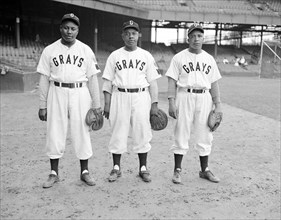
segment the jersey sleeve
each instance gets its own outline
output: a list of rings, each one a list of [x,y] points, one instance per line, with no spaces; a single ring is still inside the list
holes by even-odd
[[[114,56],[116,56],[112,53],[111,53],[106,62],[106,63],[103,74],[102,78],[106,79],[110,81],[113,81],[114,79],[115,69]]]
[[[92,75],[97,74],[101,72],[100,69],[100,68],[97,62],[96,57],[94,53],[91,49],[90,47],[86,49],[87,53],[87,57],[89,57],[87,68],[87,70],[86,74],[89,79]]]
[[[148,51],[147,54],[148,60],[147,77],[147,81],[150,82],[157,79],[161,77],[160,73],[159,75],[159,70],[154,58],[153,57]]]
[[[48,55],[48,50],[49,49],[45,48],[42,53],[37,66],[37,72],[44,75],[49,76],[50,76],[51,72],[48,56],[47,53]]]
[[[178,81],[179,75],[180,70],[179,69],[176,61],[176,57],[174,56],[171,61],[170,65],[165,75],[166,76],[171,78],[175,80],[176,81]]]

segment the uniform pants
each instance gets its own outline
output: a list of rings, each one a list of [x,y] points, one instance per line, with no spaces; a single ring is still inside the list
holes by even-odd
[[[189,149],[189,144],[191,132],[192,127],[194,129],[195,141],[195,148],[197,149],[199,156],[206,156],[211,153],[211,149],[213,138],[213,136],[207,124],[208,116],[212,108],[213,104],[211,96],[207,90],[205,93],[190,93],[179,89],[176,100],[176,105],[179,113],[176,122],[175,120],[174,132],[175,142],[171,149],[175,154],[185,155]]]
[[[87,85],[79,88],[66,88],[58,87],[51,83],[48,95],[47,106],[47,141],[46,146],[47,154],[50,159],[56,159],[62,157],[65,151],[66,139],[67,136],[68,122],[70,122],[70,131],[72,143],[74,147],[76,155],[78,159],[83,160],[90,158],[92,155],[92,149],[90,137],[89,127],[86,125],[85,120],[86,115],[91,106],[91,98]]]
[[[145,91],[136,93],[122,92],[114,90],[112,95],[109,120],[111,128],[112,134],[109,145],[109,152],[116,154],[121,154],[127,151],[127,143],[128,135],[130,134],[132,138],[133,143],[132,144],[133,152],[138,153],[144,153],[148,152],[151,148],[150,142],[152,138],[151,126],[149,120],[151,104],[151,100],[149,92],[147,90]]]

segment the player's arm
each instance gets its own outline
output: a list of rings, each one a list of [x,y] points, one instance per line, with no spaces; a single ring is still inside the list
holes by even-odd
[[[104,95],[104,110],[103,114],[105,117],[105,118],[109,119],[110,109],[111,100],[112,88],[112,82],[110,80],[104,79],[103,88],[102,88]]]
[[[150,82],[149,91],[151,98],[151,114],[157,114],[158,110],[158,86],[156,78],[155,80],[154,80]]]
[[[222,112],[221,102],[220,97],[220,93],[218,81],[216,81],[211,84],[211,88],[210,92],[212,97],[213,102],[215,106],[215,112]]]
[[[177,109],[175,104],[176,92],[177,89],[176,80],[170,77],[168,77],[168,92],[169,108],[169,115],[174,118],[176,119],[178,115]]]
[[[99,86],[98,79],[96,73],[88,78],[88,87],[92,100],[92,108],[97,109],[97,111],[101,111],[100,98]]]
[[[39,88],[39,110],[38,115],[40,120],[45,121],[47,121],[47,98],[50,84],[49,79],[49,77],[45,75],[41,74],[40,73]]]

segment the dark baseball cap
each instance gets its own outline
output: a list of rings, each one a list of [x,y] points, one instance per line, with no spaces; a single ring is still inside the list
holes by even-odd
[[[198,30],[202,32],[203,33],[204,33],[204,29],[203,29],[202,25],[198,24],[199,23],[195,23],[191,25],[188,31],[188,35],[195,30]]]
[[[133,28],[137,30],[139,32],[140,31],[138,23],[134,22],[133,20],[129,20],[129,21],[123,23],[123,31],[128,28]]]
[[[62,17],[61,22],[62,23],[67,20],[71,21],[78,25],[79,27],[80,25],[80,21],[78,17],[72,13],[68,13],[70,14],[66,14]]]

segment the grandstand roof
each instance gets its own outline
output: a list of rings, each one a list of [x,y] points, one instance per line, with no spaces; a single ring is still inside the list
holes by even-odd
[[[204,0],[77,0],[73,1],[65,0],[52,0],[56,1],[94,9],[114,13],[150,20],[188,21],[205,21],[217,23],[232,23],[239,24],[262,25],[272,25],[281,27],[281,2],[278,0]]]

